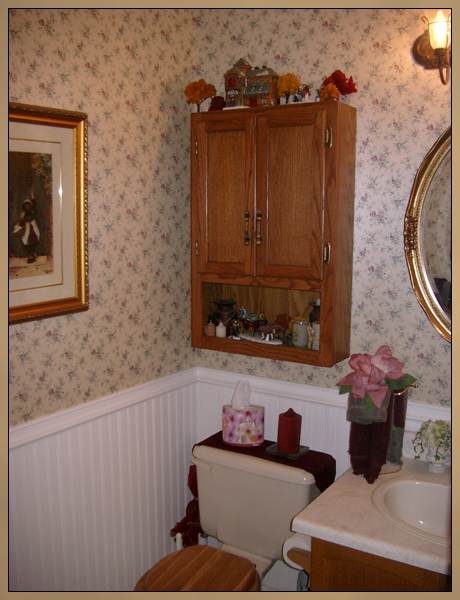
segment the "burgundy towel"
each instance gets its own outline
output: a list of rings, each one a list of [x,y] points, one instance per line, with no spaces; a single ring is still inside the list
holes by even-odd
[[[368,483],[372,483],[378,478],[381,468],[386,461],[392,424],[393,404],[395,396],[391,395],[387,413],[387,418],[385,422],[377,422],[365,425],[352,422],[350,426],[349,452],[351,465],[355,474],[364,476]]]
[[[353,469],[353,473],[357,475],[365,475],[369,472],[370,460],[370,452],[372,429],[372,424],[367,425],[351,422],[350,427],[349,450],[351,465]]]
[[[196,465],[192,464],[190,467],[188,477],[188,486],[194,498],[187,505],[185,517],[179,522],[176,525],[170,532],[171,537],[174,537],[177,533],[182,533],[182,540],[185,547],[198,544],[198,535],[203,532],[200,523],[198,497],[197,476]]]
[[[395,427],[403,428],[403,430],[405,426],[406,408],[405,400],[407,392],[403,393],[405,394],[394,395],[394,421],[393,423]]]
[[[301,468],[313,475],[318,489],[322,492],[334,482],[336,473],[336,461],[331,455],[313,450],[309,450],[306,454],[295,460],[276,456],[266,452],[266,448],[273,444],[273,441],[265,440],[262,445],[253,447],[243,447],[231,446],[223,443],[222,438],[222,432],[220,431],[196,445],[206,445],[216,448],[248,455],[293,467]]]

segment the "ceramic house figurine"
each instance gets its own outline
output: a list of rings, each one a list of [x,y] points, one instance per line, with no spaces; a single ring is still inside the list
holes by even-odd
[[[277,84],[279,75],[272,69],[265,66],[252,68],[245,59],[241,59],[224,75],[227,107],[243,106],[275,105],[278,104],[279,98]]]
[[[226,102],[228,107],[240,106],[244,104],[243,95],[246,88],[246,72],[251,69],[251,66],[245,59],[241,58],[233,67],[224,74],[226,97]]]
[[[258,67],[251,69],[246,73],[247,81],[246,89],[243,95],[244,99],[244,104],[248,106],[255,106],[268,104],[273,105],[277,104],[279,98],[277,85],[278,79],[278,75],[274,70],[264,66],[260,70]]]

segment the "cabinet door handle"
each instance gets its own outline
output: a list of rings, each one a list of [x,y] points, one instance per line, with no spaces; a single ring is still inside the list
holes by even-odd
[[[261,233],[261,229],[262,211],[258,209],[256,212],[256,245],[261,245],[262,241]]]
[[[326,128],[326,132],[325,141],[326,145],[330,148],[332,148],[332,142],[333,144],[332,135],[332,128],[333,127],[329,126]]]
[[[323,253],[323,262],[329,265],[330,264],[331,256],[331,245],[329,242],[324,246]]]
[[[247,209],[244,213],[245,227],[244,239],[244,243],[247,247],[248,246],[250,242],[249,231],[249,221],[250,215],[248,210]]]

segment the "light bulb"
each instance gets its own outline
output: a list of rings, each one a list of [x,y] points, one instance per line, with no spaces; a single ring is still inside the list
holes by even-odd
[[[440,49],[444,49],[448,48],[449,37],[450,29],[450,25],[443,15],[442,11],[438,11],[436,18],[434,22],[430,23],[429,28],[430,40],[430,44],[433,50]]]

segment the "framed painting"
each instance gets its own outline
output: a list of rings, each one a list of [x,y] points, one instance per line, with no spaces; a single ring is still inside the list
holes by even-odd
[[[8,217],[9,324],[13,324],[88,310],[87,203],[87,114],[14,103],[9,103]]]

